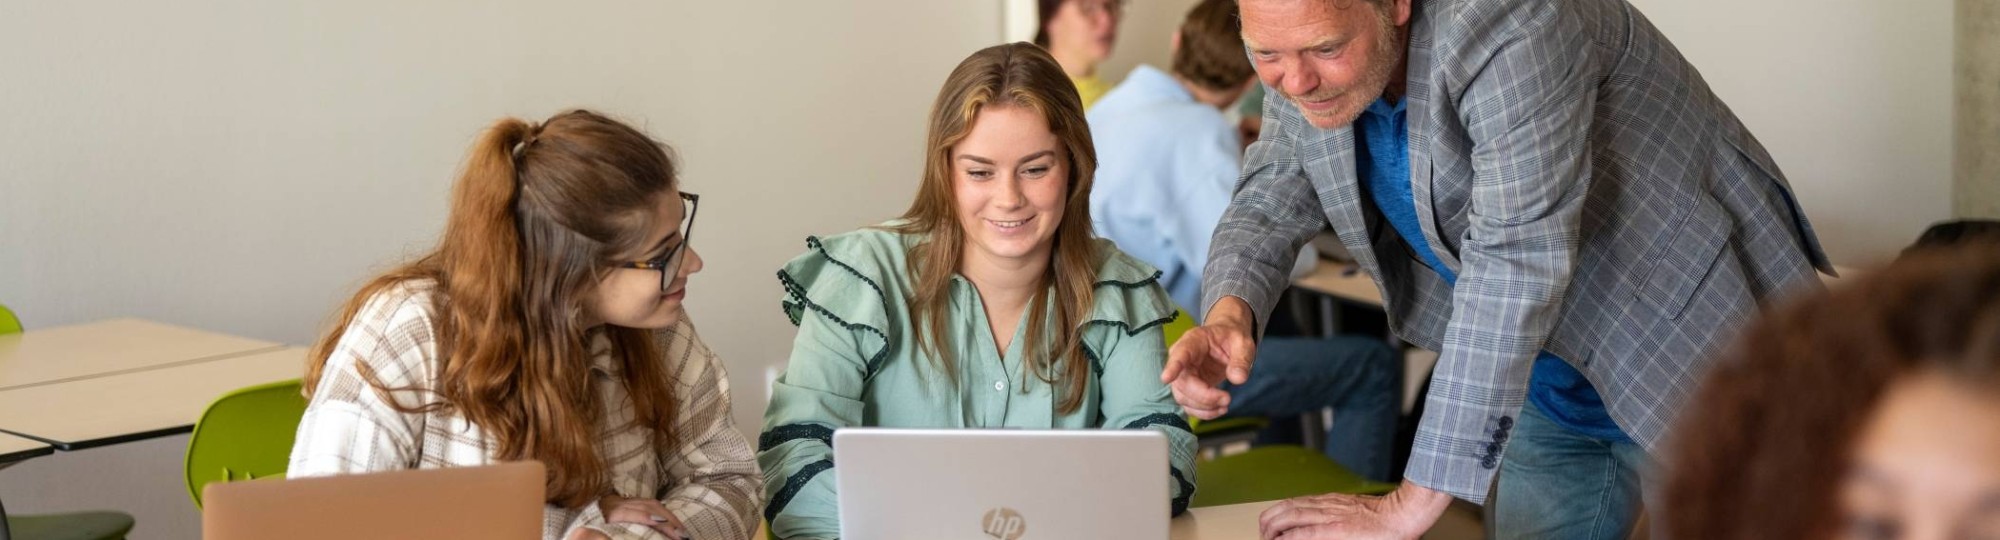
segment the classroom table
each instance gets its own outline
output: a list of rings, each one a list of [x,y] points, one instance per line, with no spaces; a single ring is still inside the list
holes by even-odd
[[[0,469],[30,458],[42,456],[53,453],[53,447],[43,442],[6,434],[0,434]]]
[[[75,325],[30,330],[20,333],[0,335],[0,392],[210,361],[227,357],[276,350],[283,346],[276,343],[198,330],[138,319],[123,318]]]
[[[1187,513],[1171,520],[1169,535],[1170,540],[1257,540],[1259,531],[1258,516],[1277,501],[1266,501],[1211,507],[1189,509]],[[760,523],[759,530],[753,538],[768,538],[768,527]]]
[[[1255,540],[1259,537],[1259,515],[1278,501],[1266,501],[1191,509],[1185,514],[1171,521],[1169,539],[1176,540]]]
[[[1366,306],[1381,307],[1383,303],[1382,294],[1372,278],[1353,263],[1320,259],[1312,272],[1292,283],[1295,286],[1342,300]]]
[[[69,451],[189,432],[207,405],[228,392],[249,386],[301,377],[306,349],[292,347],[135,371],[0,390],[0,430],[43,441],[58,449]]]
[[[1353,263],[1319,259],[1315,267],[1309,274],[1294,281],[1293,286],[1310,292],[1317,293],[1322,335],[1330,336],[1342,333],[1339,317],[1340,313],[1338,303],[1346,303],[1376,310],[1384,309],[1383,298],[1372,277]],[[1385,336],[1392,346],[1401,346],[1392,336]]]
[[[31,458],[52,454],[54,450],[48,443],[0,433],[0,469],[4,469]],[[11,538],[11,533],[8,529],[7,514],[4,504],[0,504],[0,538]]]

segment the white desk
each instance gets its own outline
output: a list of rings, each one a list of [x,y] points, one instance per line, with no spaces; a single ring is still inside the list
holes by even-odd
[[[0,391],[10,390],[206,361],[237,355],[280,349],[281,344],[191,329],[137,319],[114,319],[98,322],[44,329],[33,329],[17,334],[0,335]]]
[[[208,405],[227,392],[247,386],[302,377],[306,349],[284,348],[265,352],[10,389],[0,389],[0,430],[39,439],[66,451],[188,432]]]
[[[1185,514],[1171,521],[1169,538],[1173,540],[1256,540],[1259,535],[1259,515],[1278,501],[1259,502],[1191,509]]]
[[[0,469],[4,469],[27,459],[47,455],[53,452],[53,448],[42,442],[19,437],[0,432]],[[0,529],[5,529],[6,512],[4,505],[0,505]]]
[[[0,469],[19,461],[52,453],[54,448],[45,443],[0,432]]]
[[[1258,516],[1277,501],[1268,501],[1190,509],[1186,514],[1171,520],[1169,539],[1174,540],[1257,540],[1259,531]],[[768,538],[768,526],[760,523],[759,530],[753,538]]]
[[[1338,263],[1321,259],[1313,272],[1302,278],[1293,282],[1295,286],[1359,304],[1379,307],[1383,306],[1383,298],[1373,279],[1353,263]]]
[[[1338,302],[1345,302],[1379,310],[1384,309],[1383,297],[1371,276],[1352,263],[1341,263],[1320,259],[1312,272],[1291,284],[1296,287],[1317,293],[1322,335],[1333,336],[1342,332]],[[1400,348],[1401,343],[1391,336],[1385,336],[1392,347]]]

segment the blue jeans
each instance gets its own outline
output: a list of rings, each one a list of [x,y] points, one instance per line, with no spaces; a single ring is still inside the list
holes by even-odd
[[[1262,416],[1277,419],[1273,427],[1285,425],[1287,420],[1329,407],[1336,410],[1324,451],[1332,459],[1360,475],[1376,481],[1392,481],[1399,476],[1393,468],[1393,446],[1398,417],[1403,366],[1396,353],[1378,338],[1342,336],[1331,338],[1294,338],[1268,337],[1259,344],[1249,380],[1241,385],[1223,384],[1231,396],[1229,416]]]
[[[1642,506],[1642,479],[1653,466],[1642,445],[1626,440],[1606,440],[1563,428],[1532,403],[1523,406],[1500,467],[1495,494],[1486,507],[1489,539],[1542,538],[1622,540],[1630,536]]]

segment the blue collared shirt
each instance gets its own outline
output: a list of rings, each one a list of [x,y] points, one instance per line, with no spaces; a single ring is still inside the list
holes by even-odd
[[[1423,234],[1415,206],[1409,171],[1405,101],[1391,102],[1379,98],[1352,122],[1356,143],[1356,165],[1361,187],[1398,234],[1408,242],[1422,262],[1448,283],[1455,285],[1456,274],[1441,262]],[[1583,375],[1561,358],[1543,350],[1534,361],[1528,400],[1559,425],[1594,438],[1616,441],[1630,440],[1609,416],[1598,393]]]
[[[1176,79],[1155,67],[1140,65],[1087,113],[1099,162],[1089,203],[1097,235],[1111,240],[1122,250],[1162,271],[1160,282],[1177,304],[1199,321],[1201,276],[1208,255],[1210,239],[1229,202],[1240,171],[1241,140],[1234,126],[1219,108],[1198,102]]]

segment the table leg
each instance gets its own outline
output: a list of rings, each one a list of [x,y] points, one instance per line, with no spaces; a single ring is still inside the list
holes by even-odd
[[[1332,408],[1323,408],[1307,412],[1298,416],[1301,423],[1301,446],[1317,451],[1324,451],[1327,443],[1329,420],[1335,412]]]
[[[0,501],[0,540],[11,540],[11,530],[7,521],[7,512],[4,505],[4,501]],[[26,460],[22,460],[6,461],[0,461],[0,469],[5,469]]]
[[[1331,337],[1338,336],[1340,325],[1340,311],[1337,302],[1332,296],[1323,294],[1316,294],[1319,302],[1322,337]]]

